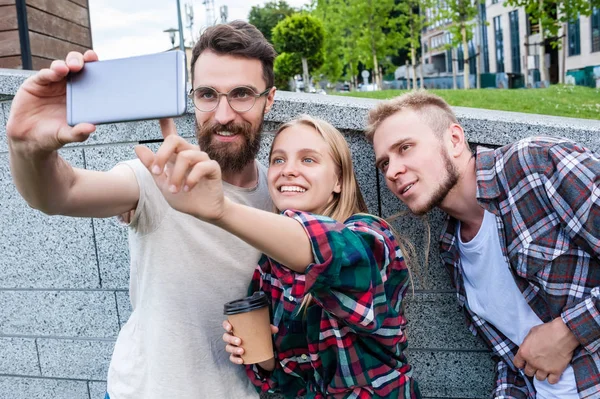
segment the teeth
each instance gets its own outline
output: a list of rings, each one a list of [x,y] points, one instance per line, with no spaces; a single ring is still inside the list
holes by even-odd
[[[306,191],[304,188],[296,186],[282,186],[280,189],[281,192],[298,192],[302,193]]]
[[[411,184],[405,188],[402,192],[402,194],[403,194],[409,190],[411,187],[412,189],[413,184]]]
[[[216,134],[221,136],[230,137],[235,135],[234,133],[226,131],[219,131],[221,132],[217,132]]]

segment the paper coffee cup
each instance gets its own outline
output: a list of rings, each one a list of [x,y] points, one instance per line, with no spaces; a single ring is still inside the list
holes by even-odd
[[[241,339],[241,343],[240,347],[244,349],[244,353],[241,357],[245,364],[252,364],[264,361],[274,357],[270,325],[269,304],[268,300],[265,294],[259,291],[253,294],[252,296],[229,302],[224,305],[224,312],[233,328],[233,335]]]

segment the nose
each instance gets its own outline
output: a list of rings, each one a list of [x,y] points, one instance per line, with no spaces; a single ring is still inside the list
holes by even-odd
[[[225,96],[221,96],[217,107],[214,111],[214,115],[216,122],[222,125],[225,125],[234,120],[236,116],[236,113],[231,107]]]
[[[284,164],[284,165],[281,170],[281,175],[285,177],[294,177],[298,175],[298,171],[293,162],[289,161]]]
[[[387,179],[391,181],[396,181],[398,177],[406,172],[406,166],[401,160],[397,159],[390,159],[387,170],[385,175]]]

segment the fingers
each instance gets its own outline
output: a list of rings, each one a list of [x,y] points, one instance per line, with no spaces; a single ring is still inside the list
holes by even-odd
[[[535,375],[537,370],[533,367],[528,364],[526,364],[524,368],[524,371],[527,376],[532,377]]]
[[[547,378],[548,382],[551,384],[556,384],[559,382],[561,375],[559,374],[549,374]]]
[[[519,349],[513,360],[513,364],[519,369],[521,369],[525,366],[525,362],[521,354],[521,350]]]
[[[88,50],[83,54],[83,58],[84,62],[94,62],[99,60],[98,56],[94,50]]]
[[[167,164],[173,155],[185,150],[194,150],[198,151],[198,148],[177,135],[170,135],[165,138],[163,143],[155,155],[154,164],[152,167],[151,172],[155,174],[161,174]]]
[[[279,330],[278,327],[275,326],[271,324],[270,326],[271,328],[271,333],[273,334],[277,334]]]
[[[222,324],[223,328],[229,333],[231,333],[233,329],[232,325],[230,324],[228,320],[224,320]]]
[[[78,52],[73,51],[69,52],[66,58],[66,64],[70,71],[72,72],[76,72],[80,71],[83,67],[84,63],[84,59],[83,54],[82,54]]]
[[[201,162],[210,160],[207,154],[196,149],[194,150],[188,150],[178,153],[175,163],[171,168],[169,178],[170,190],[173,194],[185,187],[184,191],[188,191],[194,187],[202,178],[211,172],[211,168],[208,168],[203,164]]]
[[[232,328],[231,324],[226,320],[221,324],[226,331],[223,335],[223,341],[227,344],[225,348],[226,352],[230,353],[230,361],[235,364],[243,364],[243,360],[240,356],[244,354],[244,349],[240,347],[241,343],[241,339],[231,334]]]
[[[139,146],[135,146],[134,150],[137,156],[145,167],[149,170],[151,168],[154,161],[154,154],[150,149],[145,146],[141,145],[137,145]]]
[[[233,354],[231,354],[229,359],[230,359],[231,362],[235,364],[239,364],[239,365],[243,364],[243,359],[240,357]]]
[[[202,152],[195,152],[198,154],[202,154],[204,159],[202,159],[203,162],[196,163],[191,170],[187,176],[185,183],[183,187],[184,191],[189,191],[195,187],[201,180],[206,178],[210,179],[221,180],[221,172],[220,167],[216,161],[210,160],[206,154]],[[176,189],[181,187],[176,181],[174,184]]]
[[[171,118],[164,118],[159,120],[159,122],[162,134],[165,139],[169,136],[173,135],[177,135],[176,127],[173,119]]]
[[[51,64],[52,69],[48,68],[43,69],[31,77],[27,79],[26,83],[28,81],[41,86],[45,86],[51,83],[55,83],[64,80],[69,71],[68,67],[66,65],[63,61]]]
[[[543,381],[547,379],[549,375],[548,373],[543,371],[544,370],[537,370],[535,373],[535,378],[539,381]]]
[[[90,134],[95,131],[95,125],[87,123],[82,123],[73,127],[65,126],[59,128],[56,134],[56,148],[59,148],[67,144],[75,142],[82,142],[88,139]]]

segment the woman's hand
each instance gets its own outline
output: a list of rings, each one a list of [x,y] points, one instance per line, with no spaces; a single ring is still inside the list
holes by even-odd
[[[210,159],[207,154],[201,151],[198,146],[192,144],[176,134],[174,122],[170,119],[165,119],[160,121],[162,132],[165,140],[155,155],[149,148],[142,146],[137,146],[135,150],[138,157],[150,172],[163,195],[172,208],[212,223],[221,219],[225,212],[226,201],[223,192],[220,167],[216,161]]]
[[[225,350],[230,354],[230,361],[235,364],[243,364],[243,361],[241,357],[244,353],[244,348],[243,350],[241,339],[233,335],[233,327],[226,319],[222,324],[226,332],[223,335],[223,340],[226,344]],[[266,361],[257,364],[264,370],[271,371],[275,368],[275,359],[272,358]],[[279,328],[271,324],[271,334],[276,334]]]

